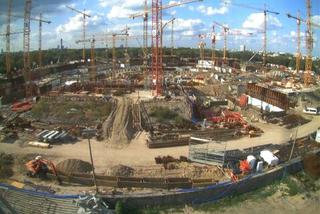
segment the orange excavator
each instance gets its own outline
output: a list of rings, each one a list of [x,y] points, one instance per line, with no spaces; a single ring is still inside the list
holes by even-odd
[[[26,167],[28,171],[27,175],[31,177],[38,177],[43,179],[47,178],[47,173],[51,172],[51,173],[55,175],[59,184],[62,184],[62,182],[57,173],[56,167],[55,166],[51,161],[44,159],[40,156],[37,156],[36,158],[26,163]]]

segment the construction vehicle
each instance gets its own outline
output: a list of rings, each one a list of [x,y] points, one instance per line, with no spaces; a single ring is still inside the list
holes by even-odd
[[[47,177],[47,173],[52,173],[56,178],[59,184],[62,184],[62,182],[60,178],[58,176],[57,171],[55,166],[51,161],[44,159],[40,156],[38,156],[34,159],[26,163],[26,167],[28,171],[27,174],[27,176],[32,177],[37,177],[42,179],[46,179]]]

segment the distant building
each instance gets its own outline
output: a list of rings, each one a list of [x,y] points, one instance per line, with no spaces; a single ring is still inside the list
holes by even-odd
[[[242,52],[246,51],[246,46],[244,45],[240,45],[240,51]]]

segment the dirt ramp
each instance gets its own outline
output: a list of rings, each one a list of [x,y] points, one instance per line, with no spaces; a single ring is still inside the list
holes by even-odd
[[[88,162],[77,159],[67,159],[57,164],[57,170],[61,172],[68,173],[88,173],[92,171],[92,165]]]
[[[113,114],[112,114],[114,118],[110,118],[110,122],[112,122],[112,129],[109,133],[109,141],[113,144],[126,144],[130,142],[130,141],[133,137],[136,131],[133,127],[132,116],[132,101],[130,98],[124,97],[121,97],[117,98],[117,105],[116,109]]]

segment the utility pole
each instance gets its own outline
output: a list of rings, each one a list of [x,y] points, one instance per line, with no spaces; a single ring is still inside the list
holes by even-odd
[[[85,9],[83,12],[72,7],[68,6],[66,6],[66,7],[75,12],[79,14],[83,15],[83,25],[82,40],[85,41],[86,39],[86,20],[87,16],[89,19],[91,16],[85,12]],[[86,49],[85,42],[83,44],[83,50],[82,54],[83,62],[86,63],[86,52],[85,54]]]
[[[92,174],[94,186],[95,186],[96,193],[98,193],[98,186],[97,186],[95,170],[94,164],[92,151],[90,139],[96,135],[96,131],[95,129],[85,128],[87,129],[83,130],[82,135],[83,137],[88,139],[88,144],[90,159],[92,167],[92,171],[94,173]]]

